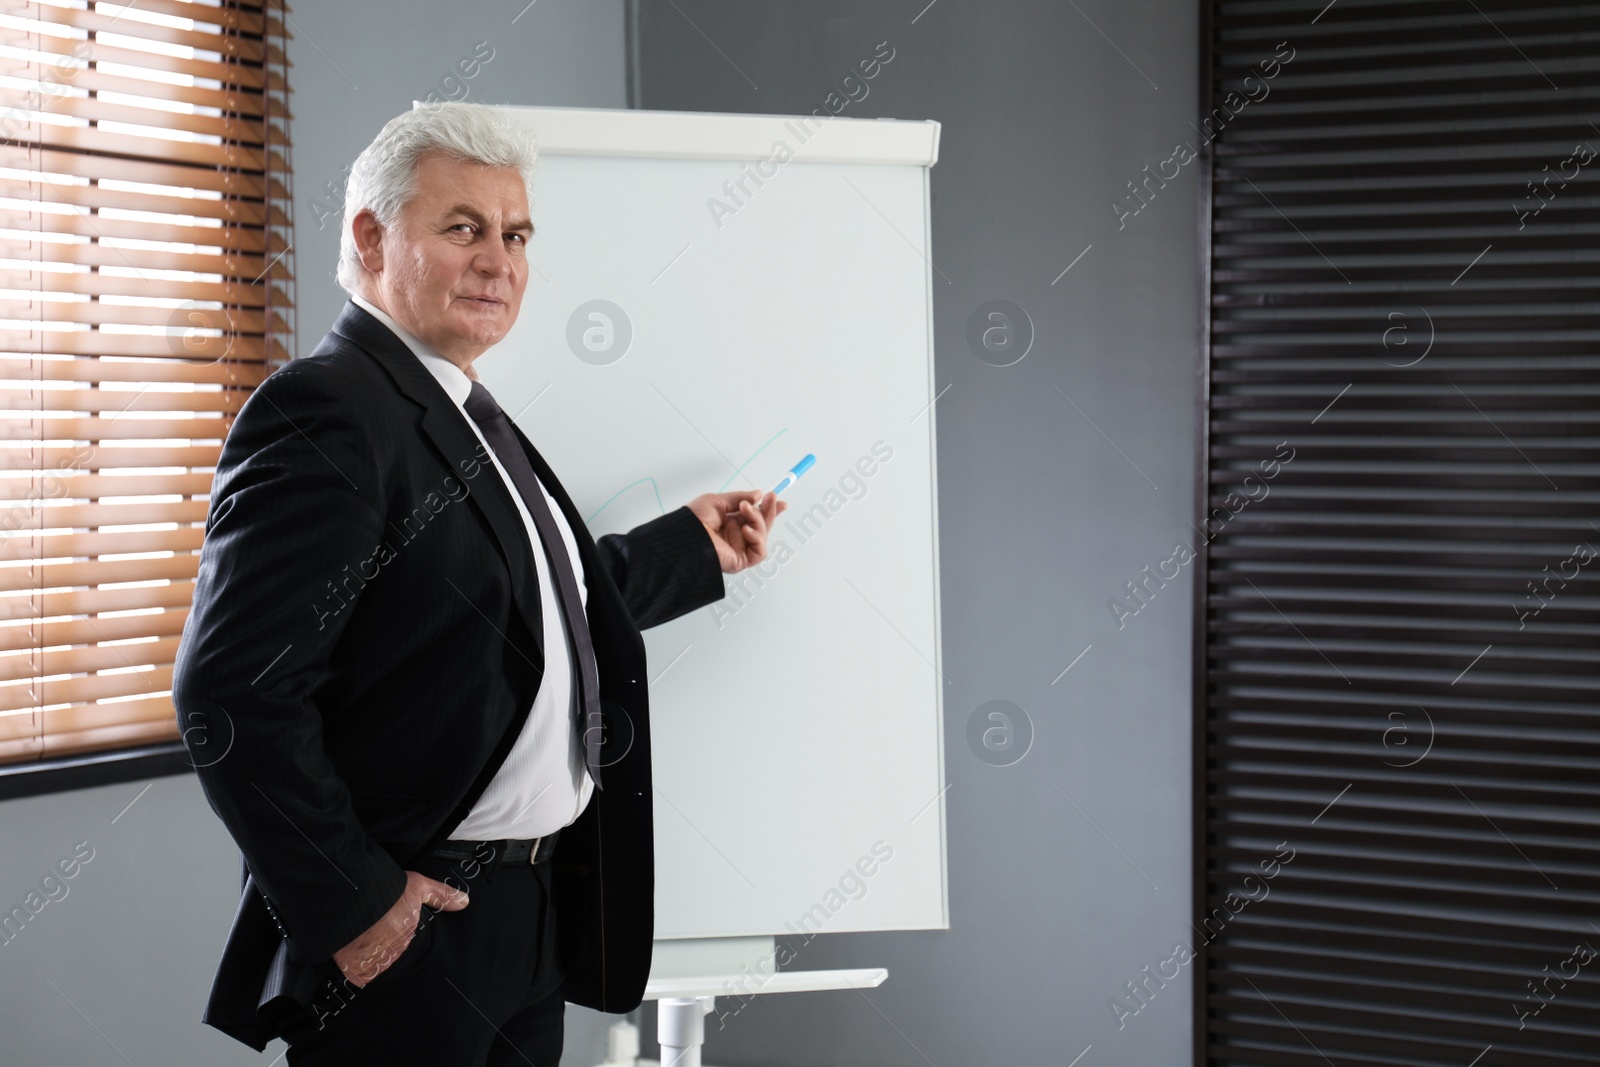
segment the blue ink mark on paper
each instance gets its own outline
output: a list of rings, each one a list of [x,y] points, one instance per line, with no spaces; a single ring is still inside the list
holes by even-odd
[[[619,497],[634,487],[644,483],[650,483],[656,502],[658,515],[666,513],[656,480],[652,477],[644,477],[622,488],[591,514],[585,521],[587,525],[592,526],[596,518]],[[716,491],[722,492],[736,478],[766,449],[787,431],[786,426],[753,452]]]

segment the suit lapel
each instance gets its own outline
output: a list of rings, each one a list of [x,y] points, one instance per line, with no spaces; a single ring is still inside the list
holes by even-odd
[[[511,575],[514,599],[538,649],[541,672],[544,658],[542,617],[537,578],[526,529],[506,486],[461,412],[425,366],[394,333],[353,301],[348,301],[331,330],[359,346],[383,365],[402,393],[423,408],[421,427],[453,473],[469,486],[468,498],[493,529],[494,539]],[[478,475],[467,479],[463,474],[477,463]]]

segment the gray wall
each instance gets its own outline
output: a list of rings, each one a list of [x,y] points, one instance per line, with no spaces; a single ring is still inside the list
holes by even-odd
[[[659,109],[810,113],[881,40],[897,52],[843,114],[941,120],[943,157],[932,173],[937,355],[939,451],[951,910],[950,931],[821,936],[799,950],[798,967],[888,966],[891,978],[881,989],[751,1000],[709,1037],[708,1061],[727,1066],[1068,1063],[1091,1043],[1079,1066],[1177,1067],[1187,1063],[1190,1015],[1187,971],[1119,1029],[1107,1001],[1186,938],[1189,864],[1188,675],[1190,600],[1186,571],[1120,629],[1106,602],[1190,535],[1199,305],[1195,168],[1188,167],[1120,230],[1110,204],[1145,167],[1171,155],[1195,109],[1195,6],[1170,0],[996,0],[980,5],[912,0],[876,4],[644,0],[642,104]],[[19,903],[48,867],[86,840],[96,855],[0,956],[0,1060],[7,1064],[269,1064],[282,1045],[259,1057],[197,1021],[236,898],[236,853],[188,776],[0,803],[0,903]],[[299,352],[309,352],[344,300],[331,278],[338,233],[327,188],[385,120],[428,92],[483,39],[496,53],[468,86],[474,101],[623,107],[624,40],[622,0],[539,0],[512,26],[521,3],[337,5],[331,0],[301,0],[293,7]],[[1020,363],[996,368],[968,349],[967,321],[978,306],[1008,299],[1030,315],[1036,340]],[[1036,735],[1024,758],[1004,768],[981,762],[967,743],[969,717],[991,699],[1020,705]],[[597,1062],[601,1017],[569,1008],[568,1065]],[[382,12],[376,23],[358,23],[351,12]]]
[[[1191,1018],[1187,970],[1119,1030],[1107,1001],[1189,936],[1189,570],[1119,628],[1106,602],[1188,535],[1194,473],[1198,334],[1197,167],[1188,167],[1121,229],[1109,204],[1144,167],[1171,156],[1196,108],[1197,5],[1169,0],[994,0],[981,4],[911,0],[869,4],[812,0],[643,0],[640,91],[647,109],[811,113],[882,40],[896,53],[841,114],[941,121],[941,159],[932,171],[937,386],[940,532],[949,820],[950,931],[821,936],[798,951],[797,968],[886,965],[891,976],[880,989],[754,999],[707,1041],[708,1063],[780,1067],[1069,1063],[1092,1043],[1078,1067],[1177,1067],[1188,1062]],[[1011,300],[1030,316],[1037,336],[1025,359],[1003,369],[976,358],[966,342],[968,316],[990,299]],[[1011,767],[986,765],[968,748],[968,718],[997,698],[1020,705],[1036,731],[1031,750]]]
[[[0,1062],[9,1067],[103,1064],[182,1067],[272,1063],[285,1046],[275,1041],[262,1056],[199,1022],[211,978],[238,899],[237,851],[190,775],[0,803],[0,903],[18,906],[56,862],[86,840],[95,854],[66,884],[67,896],[47,904],[14,941],[0,948]],[[465,84],[471,101],[597,107],[626,106],[624,0],[540,0],[512,24],[523,4],[464,0],[447,5],[418,0],[356,5],[328,0],[296,0],[290,16],[296,37],[290,44],[295,184],[298,352],[308,353],[336,316],[345,296],[333,280],[344,169],[387,119],[433,91],[461,93],[439,83],[484,40],[495,55]],[[600,1061],[605,1016],[569,1007],[566,1065],[584,1067]]]

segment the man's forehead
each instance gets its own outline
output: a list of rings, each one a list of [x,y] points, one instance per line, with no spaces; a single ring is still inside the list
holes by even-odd
[[[417,173],[420,185],[442,204],[473,203],[507,194],[520,204],[526,205],[526,189],[520,172],[516,167],[490,165],[431,153],[419,159]]]

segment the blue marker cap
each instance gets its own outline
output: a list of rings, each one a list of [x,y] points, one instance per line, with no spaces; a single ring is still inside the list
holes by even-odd
[[[809,453],[798,462],[782,480],[776,485],[772,491],[775,496],[779,494],[795,482],[802,475],[815,464],[815,455]]]

